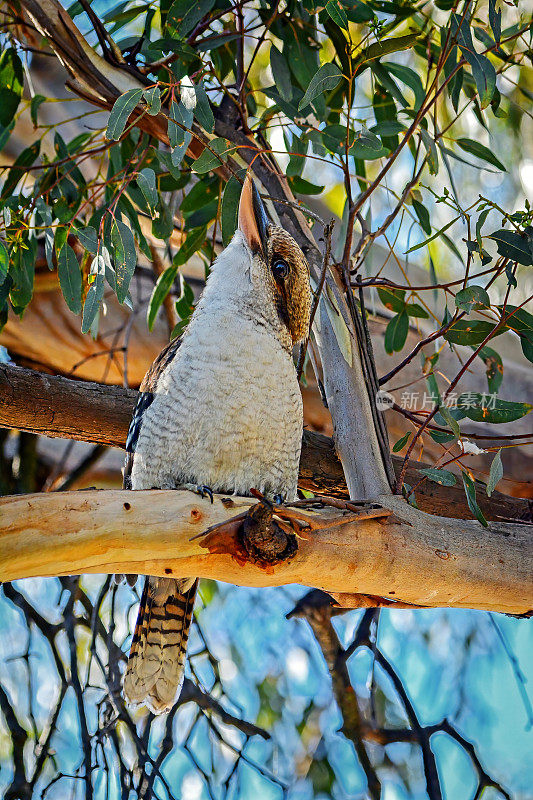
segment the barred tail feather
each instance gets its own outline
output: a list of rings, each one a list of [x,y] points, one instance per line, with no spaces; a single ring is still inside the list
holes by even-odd
[[[125,700],[132,705],[146,704],[155,714],[167,712],[172,708],[180,692],[183,683],[187,644],[198,580],[193,578],[180,580],[146,577],[123,685]]]

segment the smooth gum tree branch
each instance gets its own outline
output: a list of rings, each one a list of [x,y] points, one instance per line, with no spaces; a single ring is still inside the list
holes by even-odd
[[[296,554],[286,561],[264,567],[251,560],[243,548],[237,524],[202,535],[208,528],[227,522],[256,503],[250,498],[216,496],[213,504],[186,491],[85,491],[12,496],[0,499],[0,580],[7,581],[28,577],[90,573],[136,573],[160,576],[193,575],[246,586],[276,586],[296,583],[338,593],[376,596],[424,607],[448,606],[527,615],[533,608],[533,525],[492,522],[486,530],[477,521],[461,521],[428,515],[406,504],[401,498],[386,495],[381,500],[383,508],[393,512],[386,517],[358,519],[351,513],[332,508],[318,511],[297,509],[318,528],[301,529]]]

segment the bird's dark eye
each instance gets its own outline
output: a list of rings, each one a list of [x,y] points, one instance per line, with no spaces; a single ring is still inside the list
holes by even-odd
[[[289,272],[289,267],[286,261],[278,258],[274,262],[272,266],[272,270],[275,280],[280,280],[284,279],[288,276]]]

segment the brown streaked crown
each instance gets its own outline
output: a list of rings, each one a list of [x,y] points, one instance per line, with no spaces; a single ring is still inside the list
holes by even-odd
[[[292,236],[282,228],[270,225],[268,230],[267,267],[272,284],[276,306],[280,318],[289,330],[293,343],[303,340],[308,336],[311,302],[311,295],[308,264],[302,251]]]
[[[308,337],[311,299],[309,279],[309,267],[302,251],[292,236],[282,228],[271,225],[259,193],[249,171],[243,185],[239,206],[238,225],[253,256],[260,257],[266,280],[269,284],[278,316],[289,332],[293,344]]]

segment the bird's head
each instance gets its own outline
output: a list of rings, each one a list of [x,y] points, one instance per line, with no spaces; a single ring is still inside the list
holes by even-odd
[[[292,236],[282,228],[274,225],[268,219],[262,200],[249,173],[245,180],[241,194],[238,217],[238,226],[251,257],[253,270],[268,289],[268,295],[274,305],[278,318],[290,335],[293,344],[306,338],[309,331],[311,300],[308,264],[302,251]]]

